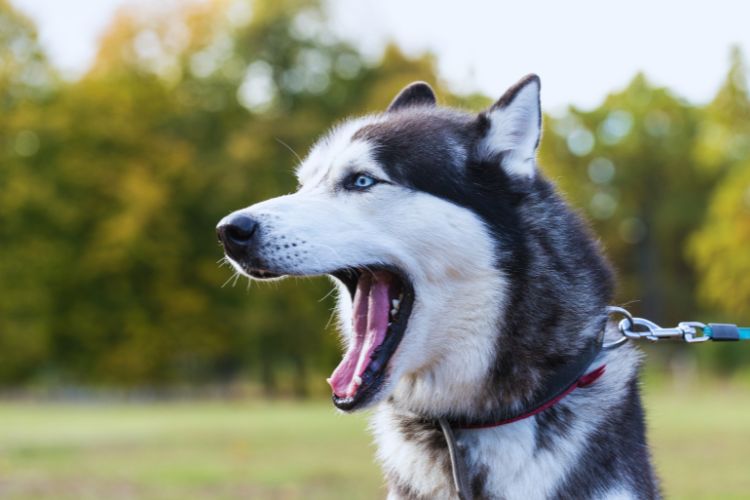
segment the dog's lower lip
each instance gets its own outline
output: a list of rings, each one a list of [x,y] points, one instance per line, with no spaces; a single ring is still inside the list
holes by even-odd
[[[259,279],[267,279],[278,278],[283,275],[269,271],[265,269],[257,268],[251,268],[245,267],[245,272],[254,278]]]

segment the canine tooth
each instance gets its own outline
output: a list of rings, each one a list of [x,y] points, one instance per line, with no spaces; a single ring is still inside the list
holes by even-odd
[[[362,383],[362,378],[359,376],[355,376],[353,379],[356,385],[361,385]]]
[[[398,309],[396,308],[394,308],[390,310],[390,312],[391,316],[395,317],[398,312]]]
[[[394,309],[398,310],[400,306],[400,299],[392,299],[392,301],[391,302]]]

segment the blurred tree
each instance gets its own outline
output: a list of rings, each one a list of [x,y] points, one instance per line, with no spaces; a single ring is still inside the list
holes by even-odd
[[[428,80],[447,104],[483,108],[492,101],[483,95],[455,96],[438,80],[434,56],[406,57],[394,44],[387,47],[381,60],[371,64],[328,31],[324,12],[316,0],[212,0],[168,10],[121,11],[104,37],[94,66],[82,80],[63,85],[46,62],[30,23],[0,1],[0,95],[3,116],[0,127],[0,384],[43,383],[103,384],[142,387],[258,379],[270,395],[282,390],[306,394],[311,374],[330,371],[339,359],[336,337],[325,329],[331,310],[330,283],[323,279],[277,283],[275,291],[234,289],[239,278],[216,264],[223,254],[214,237],[215,222],[233,210],[294,189],[293,167],[315,138],[344,116],[382,110],[399,89],[412,80]],[[547,118],[540,162],[571,200],[591,217],[621,275],[620,302],[644,298],[635,309],[659,321],[674,322],[700,307],[694,298],[696,267],[701,271],[704,304],[739,315],[749,293],[736,270],[746,270],[748,177],[747,151],[748,109],[746,86],[737,84],[741,58],[737,56],[727,84],[704,113],[638,77],[592,112],[570,109],[564,116]],[[686,255],[685,244],[703,219],[709,192],[720,178],[709,215]],[[322,390],[322,376],[313,381]]]
[[[595,233],[601,237],[619,275],[618,302],[629,304],[633,310],[658,322],[671,323],[695,314],[698,306],[694,297],[696,276],[691,262],[686,259],[685,248],[690,233],[702,218],[713,175],[697,167],[691,151],[701,113],[672,95],[666,89],[653,87],[642,75],[637,75],[623,91],[610,95],[601,106],[588,113],[571,108],[563,117],[547,119],[541,153],[542,164],[576,205],[582,208],[593,222]]]
[[[0,0],[0,113],[6,113],[21,101],[30,99],[37,100],[48,96],[54,89],[59,81],[55,72],[51,67],[38,41],[36,30],[31,21],[10,6],[7,0]]]
[[[694,150],[695,156],[703,168],[723,174],[738,164],[750,157],[750,102],[748,98],[747,77],[748,70],[739,47],[733,47],[730,56],[730,69],[724,82],[714,99],[704,110]]]
[[[340,43],[320,41],[299,31],[313,21],[317,6],[311,2],[254,2],[211,2],[159,17],[144,17],[125,12],[116,20],[91,73],[70,92],[69,119],[87,125],[69,128],[70,133],[102,146],[88,159],[67,154],[57,164],[86,164],[94,182],[78,189],[80,258],[59,296],[54,335],[60,358],[78,369],[77,377],[138,385],[209,380],[230,381],[241,375],[243,369],[259,367],[268,391],[275,390],[277,370],[294,370],[294,391],[305,393],[307,364],[315,361],[315,353],[335,343],[320,334],[328,314],[326,306],[316,312],[306,305],[325,294],[327,287],[319,283],[297,289],[285,283],[286,293],[242,295],[219,287],[229,275],[215,266],[221,253],[212,230],[220,217],[255,200],[289,191],[295,183],[290,170],[295,158],[277,139],[301,145],[341,111],[315,97],[334,85],[348,85],[355,73],[338,76],[331,66],[319,66],[344,54],[357,59],[355,52]],[[285,74],[296,68],[306,85],[289,90],[284,84]],[[288,107],[299,109],[304,119],[291,127],[283,118]],[[61,139],[68,144],[75,139],[60,131]]]
[[[193,5],[177,12],[121,12],[102,41],[100,52],[90,73],[28,116],[43,147],[33,160],[25,160],[29,176],[13,178],[14,183],[39,189],[36,219],[12,209],[14,227],[47,228],[38,237],[41,247],[33,252],[19,242],[17,252],[27,254],[15,268],[24,279],[44,283],[44,290],[23,289],[41,300],[24,314],[44,319],[43,337],[48,339],[48,360],[36,366],[26,364],[28,376],[56,378],[76,383],[122,384],[136,386],[233,380],[243,376],[259,377],[269,394],[276,391],[280,378],[299,395],[308,391],[308,372],[330,371],[338,359],[337,339],[324,331],[331,310],[330,284],[323,280],[279,284],[280,291],[244,293],[220,285],[233,275],[216,265],[221,253],[213,229],[220,216],[259,200],[294,190],[295,151],[303,152],[333,122],[352,113],[381,109],[408,80],[419,78],[435,79],[432,57],[408,59],[392,46],[378,65],[368,65],[353,48],[330,37],[318,2],[303,0],[241,2],[220,0]],[[2,290],[11,308],[25,280]],[[13,355],[10,349],[0,353],[0,366]],[[44,259],[43,269],[30,264]]]
[[[723,178],[712,195],[709,205],[708,216],[704,224],[691,240],[690,253],[701,273],[700,288],[700,295],[724,320],[736,323],[750,323],[750,263],[750,254],[747,250],[750,246],[750,160],[746,159],[737,163]]]
[[[45,218],[42,214],[49,194],[54,188],[50,180],[42,179],[36,169],[45,159],[45,139],[38,129],[40,115],[38,110],[43,109],[54,95],[59,82],[57,76],[44,55],[31,22],[15,10],[4,0],[0,0],[0,247],[2,254],[0,261],[0,382],[13,383],[28,378],[49,356],[50,333],[48,312],[52,298],[47,289],[46,277],[55,265],[55,245],[48,237],[54,229],[44,225]],[[50,259],[39,259],[49,253]]]
[[[739,49],[732,50],[730,72],[714,100],[707,106],[696,146],[696,155],[705,169],[722,176],[710,197],[707,217],[690,241],[689,254],[700,272],[700,296],[713,311],[715,320],[750,325],[750,213],[750,101],[747,84],[747,69]],[[750,351],[738,349],[716,350],[716,366],[725,372],[734,369],[743,361],[747,361]]]

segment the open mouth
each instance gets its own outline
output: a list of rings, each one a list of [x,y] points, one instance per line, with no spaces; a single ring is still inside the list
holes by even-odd
[[[404,273],[393,267],[377,265],[342,269],[329,273],[347,286],[353,301],[353,337],[343,358],[328,380],[333,392],[333,404],[341,410],[351,411],[370,403],[382,388],[387,379],[388,363],[402,340],[414,303],[414,289]],[[242,263],[243,270],[255,279],[274,279],[283,276],[259,266],[259,262]]]
[[[346,285],[353,299],[353,337],[341,362],[328,380],[333,392],[333,402],[339,409],[350,411],[365,405],[373,399],[386,381],[388,364],[404,334],[414,301],[414,294],[412,286],[404,274],[392,268],[376,267],[340,270],[331,274]]]

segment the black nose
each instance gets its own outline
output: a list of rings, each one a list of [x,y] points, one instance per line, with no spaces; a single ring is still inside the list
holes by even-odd
[[[227,219],[222,220],[217,228],[217,235],[219,240],[223,245],[227,254],[236,260],[239,260],[247,255],[250,246],[252,245],[254,236],[257,232],[258,224],[256,220],[246,215],[235,215]]]

